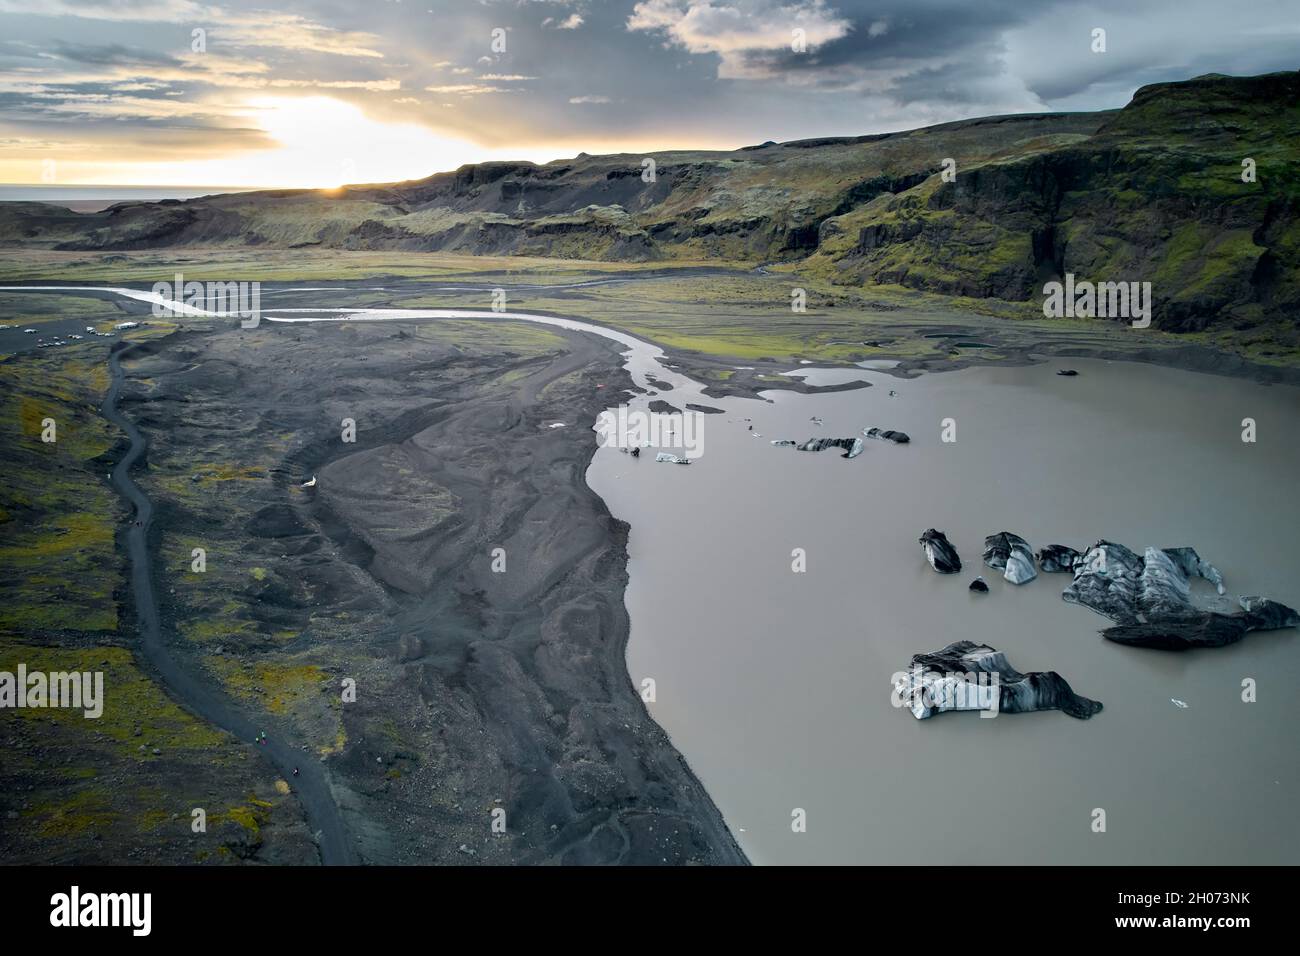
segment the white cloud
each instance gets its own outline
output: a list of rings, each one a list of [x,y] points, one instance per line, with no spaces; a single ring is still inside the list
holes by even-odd
[[[721,56],[718,75],[727,79],[749,76],[746,64],[747,54],[792,50],[795,29],[802,29],[805,42],[811,47],[845,37],[851,29],[851,21],[841,16],[822,0],[714,0],[640,0],[627,21],[627,30],[663,33],[669,43],[696,54],[713,53]]]
[[[471,95],[480,95],[498,93],[509,93],[514,91],[508,88],[494,86],[483,84],[451,84],[449,85],[435,85],[424,87],[425,91],[442,94]]]
[[[336,81],[275,79],[269,82],[268,86],[282,88],[354,89],[380,92],[397,91],[401,89],[401,81],[396,79],[374,80],[350,80]]]
[[[606,104],[612,102],[608,96],[598,95],[584,95],[582,96],[572,97],[567,101],[571,104]]]

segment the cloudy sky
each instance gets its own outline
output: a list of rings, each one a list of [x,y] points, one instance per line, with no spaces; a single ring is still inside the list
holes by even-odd
[[[583,152],[638,152],[677,147],[729,148],[763,141],[905,129],[970,116],[1023,111],[1100,109],[1122,106],[1139,85],[1211,72],[1249,74],[1300,67],[1300,5],[1293,0],[1093,0],[1083,3],[1042,0],[346,0],[311,0],[275,6],[271,0],[0,0],[0,183],[327,186],[415,178],[475,161],[510,158],[544,161]],[[1106,53],[1092,51],[1094,28],[1106,29]]]

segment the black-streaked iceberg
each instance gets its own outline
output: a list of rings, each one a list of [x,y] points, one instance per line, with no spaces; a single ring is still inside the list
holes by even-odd
[[[1003,571],[1004,578],[1014,584],[1023,584],[1037,577],[1032,549],[1023,538],[1015,534],[1003,531],[986,537],[983,561],[988,567]]]
[[[1065,679],[1054,671],[1021,673],[1012,668],[1004,654],[991,647],[960,640],[934,653],[913,655],[910,670],[893,675],[894,703],[910,710],[916,718],[923,719],[948,711],[977,711],[993,716],[999,713],[1020,713],[1048,710],[1059,710],[1077,719],[1088,719],[1102,709],[1102,703],[1076,694]]]
[[[927,560],[935,571],[945,574],[960,572],[962,566],[961,561],[955,549],[943,533],[932,528],[926,530],[918,539]]]
[[[1225,590],[1221,573],[1190,548],[1148,549],[1140,556],[1123,545],[1101,540],[1078,560],[1071,584],[1062,592],[1064,601],[1088,607],[1116,623],[1102,632],[1106,639],[1125,645],[1168,650],[1183,650],[1196,647],[1220,647],[1240,641],[1248,632],[1300,626],[1300,615],[1292,607],[1255,596],[1240,598],[1241,611],[1231,614],[1195,607],[1191,597],[1191,577],[1199,576],[1210,582],[1221,596]]]
[[[889,441],[898,444],[910,443],[910,436],[903,432],[899,431],[884,429],[877,427],[865,428],[863,432],[866,437],[875,439]]]
[[[863,451],[863,444],[861,438],[853,438],[813,438],[798,444],[791,440],[775,440],[770,443],[777,446],[794,446],[800,451],[818,452],[830,448],[839,448],[844,450],[843,458],[855,458]]]

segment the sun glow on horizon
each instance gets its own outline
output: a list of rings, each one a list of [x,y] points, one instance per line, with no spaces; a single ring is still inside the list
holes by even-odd
[[[418,124],[385,123],[368,117],[360,107],[328,96],[292,98],[260,97],[249,101],[249,119],[280,146],[228,160],[214,160],[204,164],[209,176],[222,176],[222,181],[242,182],[254,177],[265,183],[291,183],[301,187],[331,189],[354,183],[381,183],[421,178],[437,171],[451,169],[480,160],[485,150],[468,141],[443,135]],[[234,177],[221,175],[234,168]]]
[[[262,96],[249,99],[233,112],[248,128],[258,130],[277,145],[267,149],[230,151],[212,158],[171,162],[62,158],[55,161],[56,176],[43,175],[50,166],[43,160],[6,160],[0,163],[0,180],[20,184],[185,187],[195,184],[218,183],[225,187],[335,189],[341,185],[394,182],[421,178],[466,164],[504,158],[545,162],[561,154],[554,148],[496,149],[482,147],[468,140],[442,134],[417,123],[390,123],[371,118],[357,105],[327,96],[289,97]],[[213,129],[193,134],[211,139],[213,153],[222,153],[221,130]]]

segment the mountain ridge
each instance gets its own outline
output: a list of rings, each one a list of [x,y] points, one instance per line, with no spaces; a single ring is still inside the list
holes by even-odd
[[[1156,328],[1195,332],[1226,321],[1236,329],[1267,326],[1271,334],[1294,335],[1300,286],[1300,72],[1247,77],[1207,76],[1141,87],[1123,109],[1090,113],[1036,113],[972,118],[909,131],[759,144],[729,151],[674,151],[577,157],[545,163],[488,162],[401,183],[345,186],[337,190],[277,190],[148,203],[122,202],[98,213],[74,213],[41,203],[0,203],[0,245],[101,251],[210,245],[460,252],[621,261],[781,262],[844,286],[895,285],[948,295],[1030,302],[1050,280],[1070,274],[1096,281],[1151,281]],[[1243,160],[1254,160],[1256,181],[1243,182]]]

